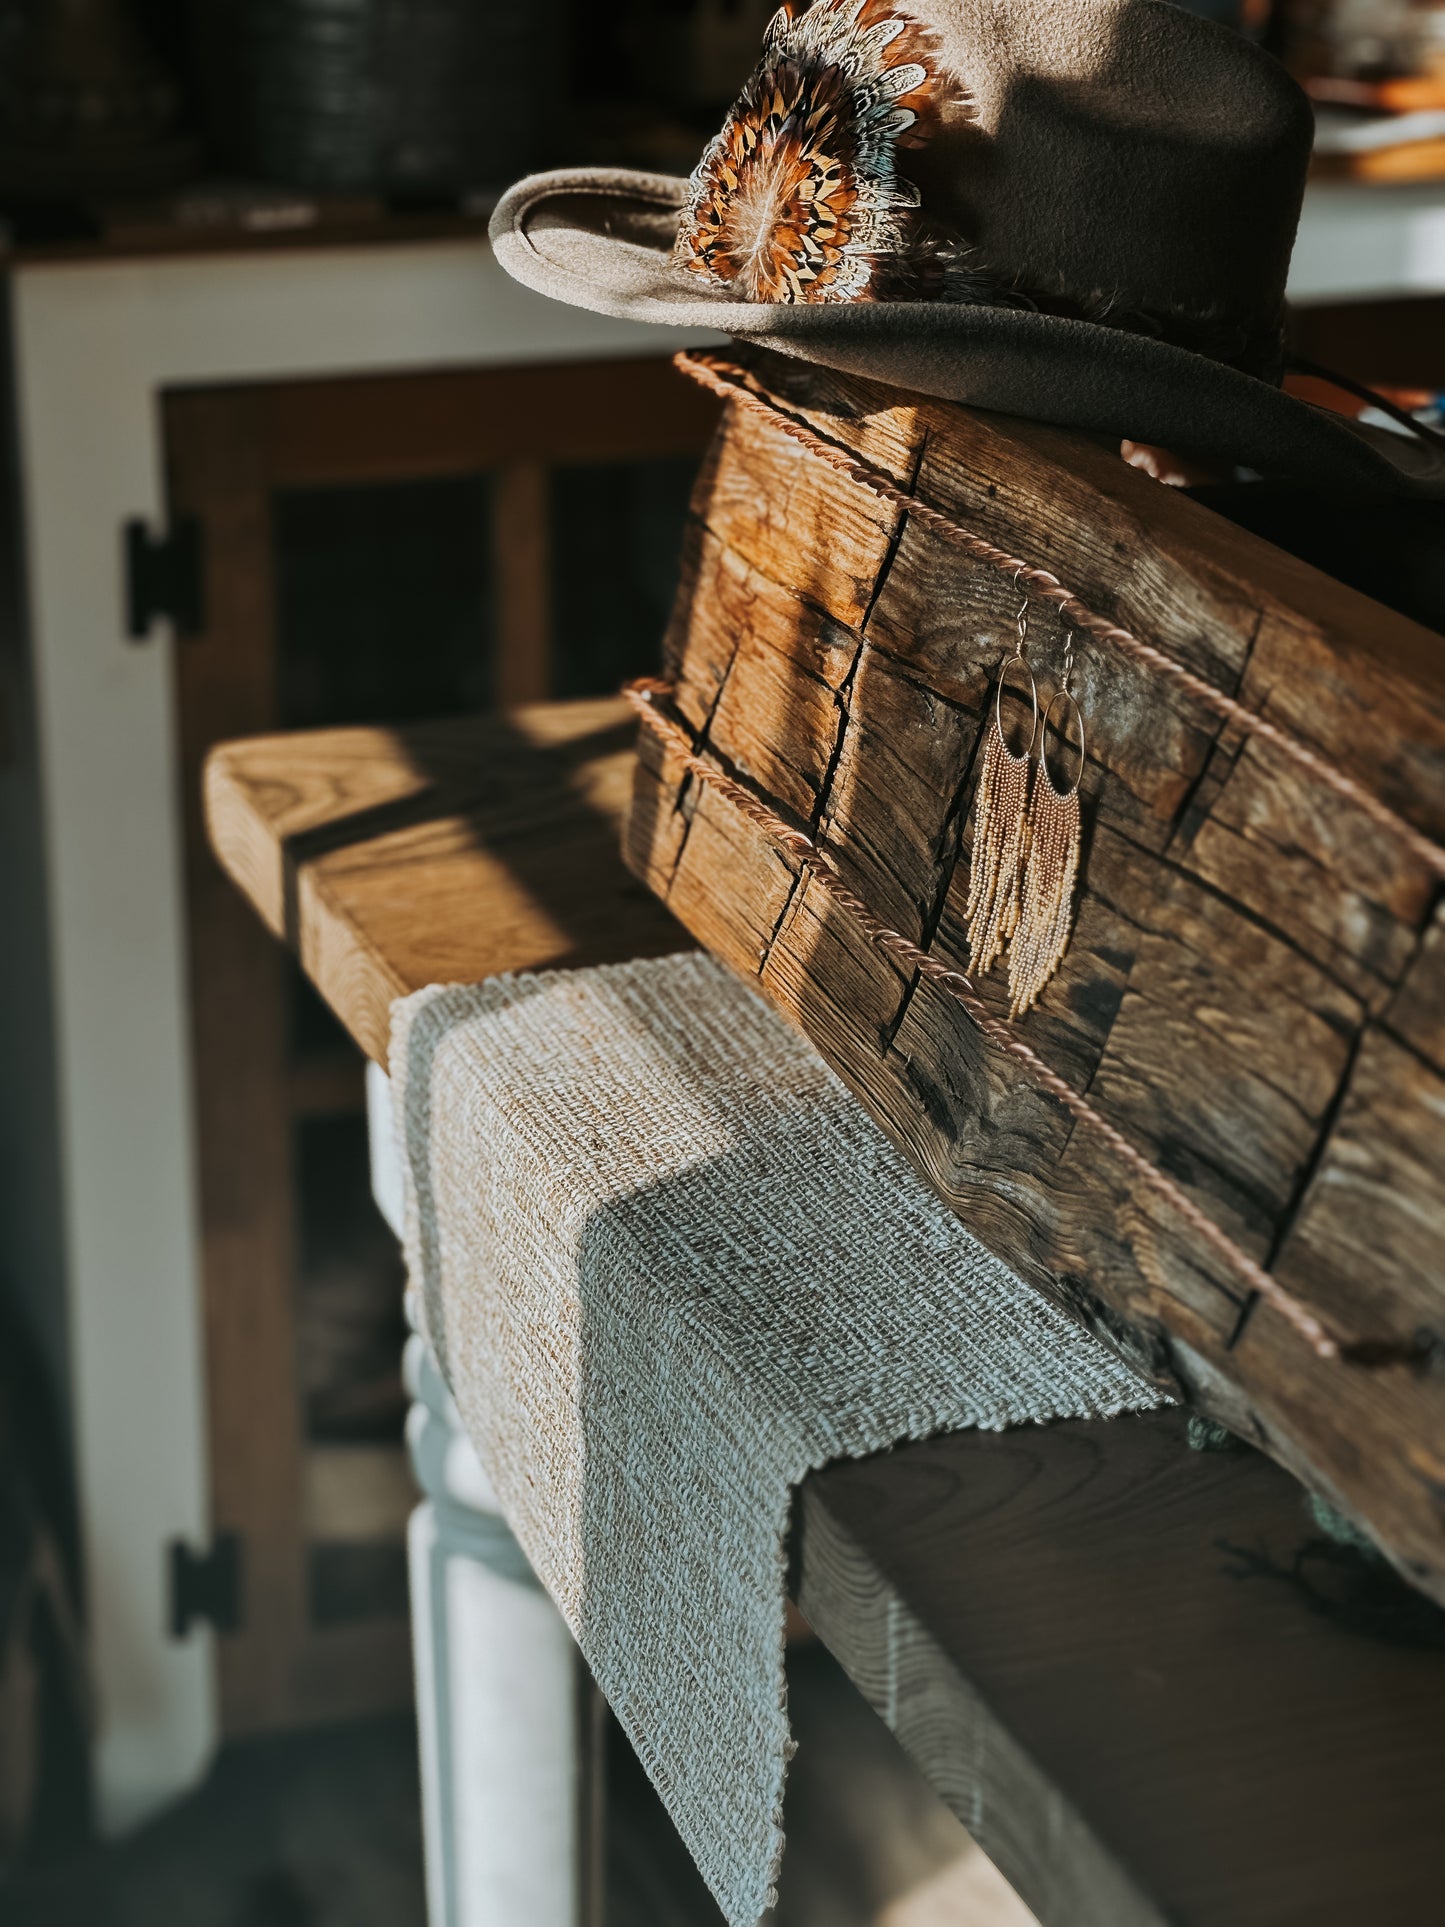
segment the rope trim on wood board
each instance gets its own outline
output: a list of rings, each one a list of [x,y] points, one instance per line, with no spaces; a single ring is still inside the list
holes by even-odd
[[[1445,880],[1445,849],[1292,733],[1219,689],[1159,648],[1094,611],[1052,573],[1006,552],[914,495],[850,450],[830,441],[792,413],[746,369],[723,358],[682,351],[673,357],[678,370],[719,396],[750,408],[820,461],[966,551],[1054,605],[1070,623],[1119,648],[1184,689],[1222,719],[1272,747],[1286,759],[1352,805],[1393,836],[1439,879]]]
[[[1251,1257],[1168,1176],[1055,1071],[1011,1027],[986,1007],[969,976],[947,965],[877,918],[847,885],[812,838],[783,819],[748,788],[698,753],[686,729],[657,706],[673,694],[672,684],[645,677],[628,685],[623,692],[650,731],[657,735],[687,771],[726,800],[819,883],[825,894],[854,920],[871,943],[935,985],[959,1004],[983,1036],[1021,1065],[1034,1083],[1054,1098],[1223,1259],[1255,1295],[1272,1305],[1321,1359],[1373,1354],[1376,1348],[1341,1340],[1303,1303]]]

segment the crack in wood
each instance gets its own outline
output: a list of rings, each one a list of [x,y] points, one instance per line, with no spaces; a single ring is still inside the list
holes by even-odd
[[[1234,768],[1248,738],[1242,734],[1231,750],[1226,747],[1225,740],[1231,725],[1219,717],[1216,727],[1208,737],[1209,747],[1193,779],[1188,785],[1175,811],[1170,833],[1163,847],[1166,852],[1172,852],[1175,845],[1192,840],[1190,818],[1195,801],[1208,779],[1224,764],[1217,787],[1222,790]],[[1231,693],[1237,696],[1243,685],[1264,620],[1264,610],[1256,610],[1242,663]],[[1195,829],[1209,818],[1209,810],[1201,810]]]
[[[1363,1044],[1373,1027],[1364,1023],[1350,1045],[1344,1066],[1319,1121],[1318,1134],[1301,1168],[1295,1185],[1279,1216],[1278,1229],[1265,1258],[1265,1269],[1273,1271],[1285,1247],[1296,1230],[1309,1189],[1330,1149],[1335,1125],[1348,1095]]]
[[[1371,1060],[1370,1103],[1445,1107],[1445,1077],[1428,1061],[1439,1028],[1420,948],[1429,910],[1408,866],[1382,847],[1378,875],[1366,849],[1258,751],[1172,689],[1101,643],[1089,699],[1101,706],[1088,767],[1091,847],[1062,994],[1025,1031],[1078,1090],[1109,1093],[1107,1116],[1152,1161],[1195,1189],[1204,1206],[1281,1264],[1342,1129],[1361,1156],[1352,1105],[1369,1036],[1389,1040]],[[1288,1288],[1326,1320],[1341,1315],[1330,1267],[1369,1265],[1340,1337],[1357,1369],[1315,1355],[1288,1321],[1253,1301],[1219,1257],[1053,1108],[920,995],[920,980],[838,929],[814,946],[803,881],[742,842],[718,846],[720,903],[689,839],[688,920],[802,1026],[923,1174],[1024,1278],[1071,1305],[1084,1322],[1367,1521],[1395,1560],[1445,1599],[1445,1525],[1414,1464],[1428,1462],[1445,1403],[1428,1249],[1438,1201],[1435,1151],[1423,1144],[1358,1177],[1369,1223],[1309,1224],[1322,1266]],[[1004,610],[1008,582],[931,542],[912,508],[870,517],[847,478],[804,472],[774,436],[738,434],[725,498],[709,503],[709,537],[751,568],[760,599],[737,610],[774,652],[744,648],[680,606],[678,670],[708,702],[710,733],[735,720],[768,802],[779,780],[821,844],[846,825],[845,872],[876,910],[935,956],[967,955],[958,915],[982,736],[977,663],[948,628],[956,609]],[[1126,468],[1087,441],[900,395],[737,350],[804,408],[815,398],[830,439],[928,489],[935,507],[980,526],[1008,552],[1043,559],[1094,608],[1126,607],[1221,688],[1278,706],[1291,678],[1322,668],[1308,736],[1319,753],[1409,793],[1410,814],[1445,815],[1445,699],[1420,679],[1424,633]],[[821,702],[813,664],[824,665],[833,706]],[[725,661],[726,702],[706,679]],[[1408,982],[1396,1024],[1383,1009]],[[1130,553],[1126,596],[1114,544]]]
[[[761,981],[785,927],[791,920],[792,914],[800,904],[805,893],[807,874],[800,868],[793,880],[782,907],[766,940],[760,950],[756,974]]]
[[[815,837],[821,837],[823,820],[827,814],[831,791],[852,719],[851,702],[855,678],[866,644],[861,634],[849,631],[856,635],[856,645],[849,668],[834,694],[839,713],[839,722],[818,788],[817,799],[810,826]]]
[[[1105,826],[1112,835],[1234,913],[1258,931],[1276,941],[1302,963],[1310,966],[1334,988],[1360,1007],[1362,1022],[1370,1007],[1355,986],[1337,975],[1327,960],[1302,947],[1287,930],[1261,914],[1254,906],[1240,901],[1204,875],[1164,851],[1151,849],[1114,821]],[[1168,937],[1172,933],[1140,921],[1090,883],[1085,887],[1125,922],[1151,936]],[[1383,991],[1398,985],[1374,974]]]

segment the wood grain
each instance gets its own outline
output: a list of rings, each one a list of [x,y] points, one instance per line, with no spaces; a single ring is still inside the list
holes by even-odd
[[[1083,882],[1070,955],[1021,1034],[1208,1212],[1357,1349],[1354,1363],[1326,1362],[1148,1193],[1019,1076],[938,989],[908,979],[732,810],[645,740],[628,842],[628,859],[698,938],[746,974],[809,1036],[943,1196],[999,1255],[1160,1381],[1263,1445],[1357,1517],[1415,1580],[1445,1599],[1445,1070],[1440,1061],[1438,884],[1413,849],[1115,644],[1081,638],[1076,686],[1089,728]],[[1012,644],[1018,597],[1011,583],[735,406],[700,476],[668,650],[679,710],[705,749],[830,847],[845,878],[879,915],[954,968],[968,967],[964,920],[974,766],[994,672]],[[1155,483],[1087,439],[901,394],[761,355],[753,364],[796,412],[998,546],[1050,568],[1095,610],[1166,649],[1197,675],[1282,724],[1435,839],[1445,838],[1445,649],[1439,638]],[[1046,605],[1033,604],[1030,652],[1046,691],[1057,683],[1064,636]]]
[[[221,864],[275,934],[287,938],[326,1001],[371,1058],[386,1063],[391,1001],[435,982],[476,982],[503,972],[626,960],[689,947],[687,934],[626,871],[618,849],[633,769],[629,712],[615,699],[528,706],[504,715],[393,729],[354,728],[265,736],[216,748],[207,760],[204,783],[206,825]]]
[[[1180,1413],[956,1435],[811,1476],[802,1492],[796,1552],[797,1599],[825,1643],[1041,1921],[1067,1927],[1121,1927],[1168,1922],[1197,1927],[1356,1927],[1363,1921],[1401,1927],[1438,1913],[1437,1822],[1444,1785],[1437,1738],[1445,1707],[1445,1616],[1385,1568],[1332,1544],[1310,1522],[1294,1482],[1258,1454],[1189,1452]]]
[[[1445,1711],[1445,1615],[1381,1565],[1323,1539],[1292,1480],[1258,1453],[1191,1454],[1178,1414],[956,1435],[810,1475],[798,1499],[792,1589],[811,1623],[923,1771],[1047,1927],[1358,1927],[1403,1927],[1434,1916],[1441,1771],[1437,1738]],[[620,704],[543,705],[509,717],[396,731],[326,731],[226,745],[207,764],[208,822],[226,866],[270,926],[305,955],[334,1010],[379,1055],[384,996],[430,982],[670,948],[681,934],[591,838],[600,819],[615,838],[628,775]],[[677,814],[685,840],[710,837],[708,868],[759,860],[703,795]],[[783,863],[761,874],[778,920],[811,915]],[[834,984],[872,956],[821,922],[817,944],[835,948]],[[1328,1012],[1337,993],[1290,950],[1300,981]],[[558,938],[563,906],[546,875],[564,876],[574,921]],[[1241,1041],[1275,1074],[1254,1032]],[[1179,950],[1199,937],[1181,918]]]

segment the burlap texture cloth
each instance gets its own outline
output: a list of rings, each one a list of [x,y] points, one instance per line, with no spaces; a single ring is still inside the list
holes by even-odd
[[[406,1251],[430,1343],[516,1535],[563,1614],[732,1927],[752,1927],[771,1901],[783,1846],[781,1803],[790,1744],[784,1672],[785,1543],[792,1491],[811,1468],[941,1431],[1150,1409],[1159,1396],[1006,1270],[933,1195],[806,1042],[715,960],[694,955],[425,991],[396,1004],[390,1055],[407,1188]]]

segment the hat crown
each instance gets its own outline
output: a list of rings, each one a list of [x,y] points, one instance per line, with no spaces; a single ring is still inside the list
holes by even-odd
[[[612,316],[722,331],[795,355],[964,404],[1130,439],[1323,487],[1445,498],[1445,457],[1424,442],[1352,425],[1279,389],[1283,294],[1313,132],[1307,100],[1284,71],[1244,38],[1161,0],[814,0],[814,10],[774,21],[757,74],[690,181],[604,168],[569,169],[519,182],[498,204],[490,230],[499,263],[532,289]]]
[[[1309,161],[1314,121],[1305,94],[1278,63],[1240,35],[1161,0],[898,0],[896,10],[932,35],[940,72],[958,105],[944,114],[929,146],[907,160],[929,210],[958,227],[992,269],[1042,298],[1059,297],[1098,317],[1146,320],[1217,357],[1250,365],[1278,338],[1285,282]]]

